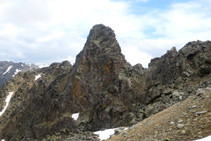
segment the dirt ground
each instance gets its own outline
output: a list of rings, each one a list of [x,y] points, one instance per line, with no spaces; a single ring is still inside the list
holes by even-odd
[[[159,141],[186,141],[199,139],[207,136],[211,135],[211,88],[206,88],[206,89],[189,98],[182,102],[177,103],[171,107],[160,112],[159,113],[148,118],[131,127],[126,131],[107,140],[110,141],[154,141],[158,140]]]

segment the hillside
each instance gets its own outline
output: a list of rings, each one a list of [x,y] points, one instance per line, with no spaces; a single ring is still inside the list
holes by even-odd
[[[0,96],[1,102],[0,112],[8,102],[4,102],[8,95],[11,94],[11,99],[7,108],[4,113],[0,116],[0,139],[11,140],[99,140],[92,132],[107,128],[112,128],[124,126],[131,126],[153,115],[170,107],[176,103],[181,102],[191,96],[194,96],[199,88],[203,89],[211,87],[211,41],[195,41],[187,43],[182,49],[178,51],[174,48],[170,49],[167,53],[160,57],[152,59],[148,69],[144,68],[139,64],[132,66],[126,60],[116,39],[114,31],[110,28],[100,24],[93,27],[90,31],[89,35],[82,51],[77,55],[75,64],[73,66],[67,61],[60,63],[54,63],[47,67],[31,71],[19,73],[0,88]],[[80,116],[76,121],[72,116],[76,114]],[[210,121],[206,124],[210,125]]]

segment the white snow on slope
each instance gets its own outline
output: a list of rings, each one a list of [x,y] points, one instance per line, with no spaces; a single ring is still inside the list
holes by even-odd
[[[210,136],[197,140],[194,141],[211,141],[211,136]]]
[[[13,77],[18,74],[18,72],[22,71],[23,70],[16,69],[14,73]]]
[[[103,141],[101,140],[105,140],[109,138],[110,138],[110,136],[114,134],[116,129],[117,129],[119,128],[115,128],[111,129],[107,129],[103,131],[98,131],[93,133],[98,135],[100,140]]]
[[[79,113],[74,113],[73,115],[72,113],[72,118],[75,120],[77,120],[79,116]]]
[[[9,66],[5,72],[2,74],[4,75],[9,72],[12,67],[13,66]]]
[[[39,74],[35,76],[35,80],[39,79],[41,76],[41,74]]]
[[[0,113],[0,116],[5,112],[8,106],[12,96],[14,92],[9,92],[9,94],[6,99],[5,102],[6,102],[6,106],[4,108]]]

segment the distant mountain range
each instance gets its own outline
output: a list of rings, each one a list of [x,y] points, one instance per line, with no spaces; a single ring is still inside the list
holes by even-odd
[[[16,63],[9,61],[11,62],[7,61],[0,61],[0,87],[5,84],[5,83],[16,75],[19,73],[17,72],[21,72],[32,71],[39,68],[39,67],[33,64],[31,65],[27,65],[24,63]]]

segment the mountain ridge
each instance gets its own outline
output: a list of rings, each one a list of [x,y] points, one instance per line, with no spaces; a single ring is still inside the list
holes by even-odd
[[[0,89],[0,97],[6,99],[6,93],[15,92],[6,111],[0,118],[0,138],[8,140],[35,140],[48,139],[47,135],[62,135],[68,138],[72,138],[77,139],[81,135],[86,137],[90,136],[91,140],[96,140],[96,137],[90,132],[106,128],[125,126],[130,126],[137,123],[142,120],[171,106],[176,103],[184,100],[190,96],[195,94],[199,87],[204,88],[211,84],[210,79],[210,75],[211,41],[204,42],[198,41],[190,42],[177,52],[175,47],[159,58],[152,59],[147,70],[140,64],[132,66],[126,61],[119,45],[115,37],[114,30],[101,24],[95,26],[91,29],[86,43],[83,49],[76,57],[76,62],[73,66],[67,61],[60,63],[53,63],[48,67],[25,73],[20,73],[12,79]],[[75,113],[80,113],[78,120],[75,121],[71,116]],[[36,76],[41,76],[36,80]]]

